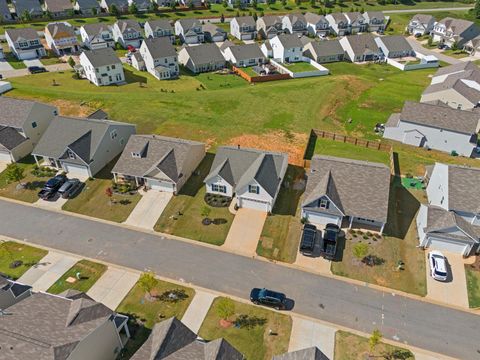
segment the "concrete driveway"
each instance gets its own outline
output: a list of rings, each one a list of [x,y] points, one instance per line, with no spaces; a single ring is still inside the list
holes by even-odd
[[[172,193],[150,190],[146,192],[139,192],[142,196],[141,200],[138,203],[127,219],[124,223],[133,226],[149,230],[153,230],[154,226],[166,207],[173,195]]]
[[[6,168],[8,164],[8,163],[4,161],[0,161],[0,173],[4,171]]]
[[[50,200],[44,200],[40,199],[35,202],[34,205],[43,208],[53,210],[61,210],[63,206],[68,200],[69,199],[64,199],[59,196],[57,193],[54,198]]]
[[[230,251],[250,256],[255,256],[257,245],[260,238],[267,215],[267,213],[262,211],[245,208],[240,208],[237,212],[226,239],[222,247]]]
[[[5,60],[0,60],[0,71],[10,71],[15,69]]]
[[[44,66],[39,59],[33,59],[31,60],[24,60],[23,62],[27,68],[31,66],[35,66],[42,67]]]
[[[435,281],[430,275],[430,270],[428,262],[428,252],[425,252],[427,268],[427,298],[463,308],[469,308],[466,280],[464,265],[466,261],[461,255],[447,252],[441,252],[448,258],[448,268],[450,275],[446,282]]]
[[[296,316],[292,316],[292,328],[288,351],[290,352],[316,346],[330,359],[334,359],[335,334],[338,329],[313,321],[304,319]]]
[[[217,295],[212,293],[200,290],[197,289],[194,297],[192,301],[186,311],[182,319],[182,323],[195,333],[199,333],[198,332],[210,308],[213,301]]]
[[[139,274],[135,272],[129,271],[120,268],[110,267],[106,271],[89,290],[87,294],[95,300],[102,303],[114,311],[136,283],[139,278]]]

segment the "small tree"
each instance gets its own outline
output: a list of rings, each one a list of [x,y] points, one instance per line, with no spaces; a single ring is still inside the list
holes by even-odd
[[[24,169],[19,166],[15,163],[12,163],[7,165],[7,167],[5,171],[5,175],[8,182],[18,182],[18,183],[25,177],[24,173]]]
[[[315,7],[316,3],[316,0],[310,0],[310,3],[311,7]]]
[[[67,12],[68,17],[73,17],[75,14],[75,10],[73,9],[68,9]]]
[[[98,14],[98,9],[95,7],[94,6],[91,10],[92,15],[94,15],[94,16]]]
[[[51,12],[47,10],[45,13],[45,16],[46,18],[51,20],[52,18],[53,20],[53,16]]]
[[[252,4],[251,2],[252,8],[256,10],[258,6],[258,4],[257,0],[252,0]]]
[[[480,18],[480,0],[477,0],[475,1],[474,14],[477,19]]]
[[[150,271],[141,274],[140,279],[139,277],[138,283],[141,289],[146,293],[151,296],[151,292],[155,287],[157,284],[157,280],[154,273]]]
[[[109,9],[110,14],[113,16],[117,17],[119,15],[119,11],[116,5],[114,4],[112,4]]]
[[[26,10],[22,13],[21,18],[21,20],[25,22],[27,22],[31,21],[32,17],[29,11],[27,10]]]
[[[459,49],[458,46],[458,42],[456,41],[452,44],[451,48],[453,51],[457,51]]]
[[[359,242],[360,243],[355,244],[352,250],[353,250],[353,255],[358,259],[362,259],[366,256],[367,256],[369,249],[369,247],[367,243],[363,243]]]
[[[427,44],[430,48],[433,44],[433,40],[432,36],[429,36],[427,42]]]
[[[378,329],[374,329],[369,339],[369,344],[370,354],[372,354],[375,348],[379,343],[383,336],[379,330]]]
[[[111,204],[113,203],[113,192],[111,187],[108,187],[105,191],[105,195],[108,197],[110,205]]]
[[[193,1],[191,0],[187,0],[187,3],[186,4],[189,9],[193,9],[194,5]]]
[[[281,3],[284,8],[285,8],[287,4],[287,0],[281,0]]]
[[[225,22],[225,18],[223,12],[221,15],[220,22],[223,23]]]
[[[74,68],[75,64],[75,63],[74,59],[70,56],[68,59],[68,63],[71,68]]]
[[[138,12],[138,8],[137,6],[133,1],[129,6],[128,8],[130,13],[133,14],[137,14]]]
[[[224,320],[228,320],[229,318],[235,314],[235,305],[233,301],[229,298],[223,298],[219,300],[216,310],[219,317]]]
[[[228,6],[228,1],[227,0],[223,0],[222,4],[224,8],[227,8]]]

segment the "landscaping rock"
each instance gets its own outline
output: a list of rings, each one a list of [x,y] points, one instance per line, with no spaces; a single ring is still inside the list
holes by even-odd
[[[23,261],[20,260],[16,260],[14,261],[9,264],[9,268],[12,269],[14,269],[20,267],[22,264],[23,266]]]

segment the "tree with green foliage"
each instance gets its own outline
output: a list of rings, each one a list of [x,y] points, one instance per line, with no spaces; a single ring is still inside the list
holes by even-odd
[[[151,271],[146,272],[142,273],[138,281],[139,287],[147,294],[151,296],[151,291],[154,289],[158,282],[156,278],[155,273]]]
[[[287,6],[287,0],[281,0],[281,3],[284,8]]]
[[[128,9],[130,14],[137,14],[138,12],[138,8],[135,2],[133,2],[129,5]]]
[[[473,10],[475,17],[475,18],[479,19],[480,17],[480,0],[476,0],[475,2],[475,6]]]
[[[27,10],[26,10],[22,13],[21,18],[21,20],[25,22],[30,22],[32,18],[32,17],[29,11]]]
[[[68,17],[70,17],[70,18],[75,16],[75,10],[73,9],[68,9],[67,12]]]
[[[434,46],[433,45],[433,40],[432,36],[429,36],[427,41],[427,45],[430,47]]]
[[[372,354],[375,349],[375,348],[380,342],[383,336],[381,332],[377,329],[374,329],[369,339],[369,345],[370,355]]]
[[[311,7],[315,7],[316,5],[316,0],[310,0],[310,3]]]
[[[158,6],[156,2],[152,1],[152,3],[150,5],[150,10],[153,14],[154,13],[158,11]]]
[[[98,11],[99,10],[95,7],[94,6],[91,10],[92,15],[95,15],[93,16],[97,15]]]
[[[217,314],[220,318],[224,320],[228,320],[229,318],[235,314],[235,305],[233,301],[229,298],[221,298],[218,303],[216,309]]]
[[[254,20],[257,21],[258,20],[258,16],[256,12],[254,12],[253,15]]]
[[[209,0],[204,0],[204,5],[206,9],[211,9],[211,4]]]
[[[451,48],[451,50],[455,51],[459,50],[458,43],[456,40],[452,45]]]
[[[67,61],[71,68],[74,68],[75,64],[75,61],[74,60],[71,56],[67,59],[69,60]]]
[[[194,5],[193,1],[191,0],[187,0],[187,3],[186,4],[189,9],[193,9]]]
[[[113,5],[110,5],[109,11],[111,15],[117,17],[119,15],[119,11],[116,5],[115,4],[111,4]]]
[[[265,15],[264,11],[261,11],[260,15],[261,17],[265,16]]]
[[[222,13],[220,18],[220,22],[223,24],[225,22],[225,18],[223,13]]]
[[[9,183],[14,182],[18,182],[18,183],[25,177],[24,173],[24,169],[20,167],[17,163],[11,163],[7,165],[5,172],[5,176],[7,180]]]
[[[369,251],[369,247],[367,243],[360,242],[356,244],[353,247],[352,252],[353,250],[353,255],[358,259],[362,259],[366,256],[367,256]]]
[[[240,9],[242,6],[241,0],[235,0],[234,5],[235,8]],[[238,11],[237,10],[237,15],[238,13],[237,17],[241,16],[240,15]]]
[[[228,1],[227,0],[223,0],[222,3],[223,7],[226,8],[228,7]]]
[[[48,9],[44,14],[46,18],[50,20],[53,19],[53,15],[52,14]]]
[[[257,0],[252,0],[251,4],[253,9],[254,9],[256,10],[258,6],[258,4]]]

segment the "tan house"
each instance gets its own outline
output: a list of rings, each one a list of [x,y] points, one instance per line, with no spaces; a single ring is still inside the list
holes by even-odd
[[[45,28],[45,39],[47,43],[47,47],[54,51],[58,56],[69,55],[77,53],[79,50],[79,43],[73,27],[69,23],[65,22],[56,22],[54,23],[49,23]]]

